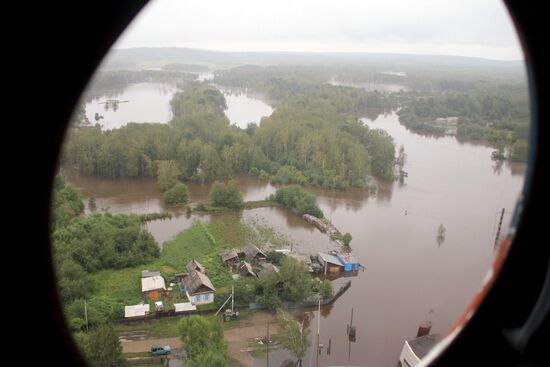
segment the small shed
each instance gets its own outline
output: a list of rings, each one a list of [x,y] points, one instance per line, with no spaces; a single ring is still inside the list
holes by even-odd
[[[150,312],[150,308],[149,304],[137,304],[139,305],[135,305],[125,306],[124,313],[124,317],[130,319],[146,318]]]
[[[162,276],[158,275],[158,276],[147,277],[141,279],[142,291],[150,300],[154,301],[160,298],[161,294],[166,291],[165,281]]]
[[[196,310],[196,306],[188,302],[184,302],[184,303],[174,303],[175,313],[179,313],[195,311]]]
[[[326,269],[327,272],[332,273],[344,271],[344,265],[339,259],[339,258],[333,255],[326,253],[320,252],[319,251],[318,256],[319,261],[323,267],[323,271]]]
[[[238,264],[239,260],[239,258],[237,252],[233,250],[228,250],[230,251],[223,251],[217,254],[220,256],[220,257],[223,264],[227,266],[232,266]]]
[[[249,245],[244,248],[244,249],[241,254],[243,255],[246,260],[247,261],[254,265],[256,265],[267,258],[266,254],[264,253],[255,246],[253,245]]]
[[[278,267],[270,263],[266,263],[264,266],[264,268],[257,274],[260,279],[267,277],[269,274],[274,273],[278,273],[279,271]]]
[[[195,270],[204,274],[206,274],[206,268],[193,258],[186,266],[187,271],[190,273],[194,270]]]
[[[250,263],[243,261],[243,263],[240,268],[239,271],[239,272],[241,276],[258,277],[257,276],[254,272]]]

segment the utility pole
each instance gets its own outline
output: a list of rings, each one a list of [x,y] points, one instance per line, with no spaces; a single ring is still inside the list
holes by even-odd
[[[267,367],[269,367],[269,339],[270,341],[269,334],[269,326],[270,322],[268,320],[267,325],[267,339],[266,344],[267,356],[266,354],[267,362]]]
[[[495,249],[498,245],[498,241],[500,232],[503,219],[504,214],[505,212],[505,208],[503,208],[501,214],[497,230],[495,240],[494,247]]]
[[[234,308],[234,285],[232,285],[231,303],[231,311],[233,314]]]
[[[318,303],[318,321],[317,340],[317,345],[316,362],[316,366],[318,366],[318,363],[320,351],[320,316],[321,318],[320,309],[320,298],[319,296]]]

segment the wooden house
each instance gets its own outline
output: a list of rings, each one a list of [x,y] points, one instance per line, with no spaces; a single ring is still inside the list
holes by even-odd
[[[183,286],[190,302],[194,305],[208,304],[214,302],[214,295],[215,289],[213,285],[207,275],[195,270],[191,270],[183,279]]]
[[[201,273],[206,274],[206,268],[193,258],[186,266],[186,268],[189,273],[194,270],[195,270]]]
[[[250,263],[254,266],[259,264],[262,261],[266,260],[267,258],[266,254],[264,253],[255,246],[253,245],[247,245],[243,250],[240,255],[240,256],[245,258],[246,261]]]
[[[236,251],[232,250],[228,250],[230,251],[223,251],[217,254],[220,256],[222,262],[225,266],[232,267],[238,264],[239,262],[239,257]]]
[[[239,274],[243,277],[257,277],[252,268],[251,264],[245,261],[242,264],[239,269]]]
[[[278,267],[270,263],[265,263],[262,270],[259,271],[257,275],[260,279],[267,277],[269,274],[274,273],[278,273],[279,271]]]

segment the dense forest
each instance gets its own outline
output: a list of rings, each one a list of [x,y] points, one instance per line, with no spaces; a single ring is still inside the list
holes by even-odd
[[[52,215],[51,226],[54,259],[60,295],[70,327],[76,330],[81,330],[84,324],[84,299],[88,300],[88,321],[90,325],[98,324],[121,317],[124,305],[114,298],[97,295],[93,274],[105,269],[121,269],[146,263],[159,257],[159,248],[152,235],[141,225],[148,219],[146,215],[129,215],[95,214],[83,216],[84,206],[80,193],[70,186],[66,185],[62,176],[56,176],[51,215]]]
[[[485,83],[481,85],[477,84],[469,93],[455,92],[440,93],[427,95],[423,94],[412,95],[405,105],[398,113],[401,123],[416,132],[440,135],[447,131],[447,126],[435,124],[438,118],[457,117],[456,132],[457,138],[462,139],[487,141],[493,143],[499,150],[499,157],[517,161],[525,161],[527,156],[527,141],[529,133],[530,115],[528,97],[524,86],[506,84],[492,85]],[[505,157],[503,152],[504,147],[509,147],[509,153]]]
[[[174,95],[170,104],[174,116],[168,125],[131,123],[120,129],[102,132],[99,127],[85,127],[73,129],[64,149],[63,162],[87,174],[113,178],[124,177],[157,176],[159,162],[174,161],[180,173],[178,180],[205,181],[228,178],[237,173],[248,173],[286,184],[294,183],[342,189],[352,186],[365,187],[368,174],[392,180],[395,150],[391,136],[380,130],[371,130],[357,119],[363,110],[384,106],[387,101],[383,94],[350,88],[325,85],[305,90],[283,101],[271,116],[262,120],[260,126],[252,124],[243,130],[231,124],[223,112],[226,107],[225,98],[216,87],[201,83],[191,83]]]

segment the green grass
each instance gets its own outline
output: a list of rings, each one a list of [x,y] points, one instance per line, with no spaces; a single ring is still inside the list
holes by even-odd
[[[251,209],[263,207],[273,207],[280,206],[282,205],[277,202],[269,200],[260,200],[256,201],[250,201],[244,202],[244,208],[247,209]]]
[[[140,274],[142,270],[159,271],[168,279],[174,279],[174,273],[185,271],[186,264],[194,258],[206,268],[209,277],[219,294],[223,293],[224,288],[228,290],[232,280],[230,270],[221,263],[218,253],[223,249],[236,248],[242,248],[251,242],[261,248],[265,248],[265,244],[269,242],[272,246],[279,247],[285,245],[288,241],[274,230],[257,219],[242,220],[240,213],[228,212],[218,215],[214,215],[208,224],[197,222],[190,228],[181,232],[173,239],[165,244],[159,258],[149,263],[130,268],[115,270],[103,270],[93,275],[97,295],[108,296],[126,305],[138,304],[144,300],[141,290]],[[186,300],[175,286],[171,299],[165,299],[165,307],[169,307],[175,302],[182,302]]]
[[[162,338],[175,337],[179,336],[177,325],[180,318],[163,318],[159,319],[154,319],[128,323],[128,324],[115,323],[113,326],[116,332],[119,333],[135,331],[146,331],[151,338]]]

